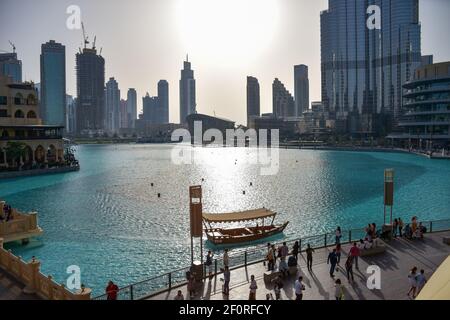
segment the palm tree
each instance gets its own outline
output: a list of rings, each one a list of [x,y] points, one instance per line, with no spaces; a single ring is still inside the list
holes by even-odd
[[[20,160],[24,158],[26,155],[26,149],[27,145],[23,142],[19,142],[9,141],[6,148],[5,149],[7,155],[11,158],[14,167],[16,164],[16,160]]]

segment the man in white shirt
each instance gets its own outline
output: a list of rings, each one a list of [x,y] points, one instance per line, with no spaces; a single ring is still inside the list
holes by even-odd
[[[296,300],[298,301],[303,299],[303,292],[305,289],[305,287],[302,281],[303,281],[303,277],[301,275],[295,283],[295,288]]]

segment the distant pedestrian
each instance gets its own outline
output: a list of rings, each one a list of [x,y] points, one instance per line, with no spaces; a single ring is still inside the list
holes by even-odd
[[[112,281],[109,281],[105,291],[106,291],[107,296],[107,300],[117,300],[117,296],[119,289],[117,285]]]
[[[412,298],[415,298],[416,293],[417,289],[417,267],[413,267],[410,272],[408,276],[410,287],[409,292],[408,290],[407,296],[410,296],[411,292],[412,294]]]
[[[327,264],[330,264],[330,276],[334,278],[334,272],[336,267],[337,261],[336,249],[332,249],[334,250],[328,255]]]
[[[224,286],[223,293],[228,296],[229,294],[229,287],[231,274],[227,265],[224,270]]]
[[[195,277],[191,274],[189,277],[187,287],[190,299],[193,299],[191,298],[195,297]]]
[[[213,275],[212,274],[213,256],[211,251],[209,249],[207,256],[206,255],[206,260],[205,265],[208,269],[209,278],[212,279]]]
[[[249,300],[256,300],[256,292],[258,287],[256,282],[255,277],[254,275],[251,275],[251,280],[249,288],[250,289],[249,296]]]
[[[223,260],[224,268],[227,267],[229,267],[229,255],[228,253],[229,249],[227,247],[224,251]]]
[[[404,226],[404,223],[401,218],[398,218],[398,224],[399,236],[402,237],[403,237],[402,231]]]
[[[298,262],[298,256],[300,249],[298,240],[297,242],[296,240],[293,246],[292,255],[295,256],[295,257]]]
[[[353,270],[353,258],[350,254],[347,259],[345,264],[345,268],[347,273],[347,277],[349,282],[353,282],[354,281]]]
[[[296,300],[298,301],[303,299],[303,292],[305,289],[305,287],[303,283],[303,278],[301,275],[295,283],[295,288]]]
[[[352,261],[354,261],[357,269],[359,268],[358,265],[358,259],[360,255],[360,248],[359,248],[357,243],[355,242],[354,242],[352,247],[349,252],[351,257],[353,258]]]
[[[337,301],[342,300],[344,300],[344,293],[340,278],[335,281],[335,297]]]
[[[268,271],[273,271],[275,267],[275,247],[273,246],[271,246],[268,251],[267,257],[268,265]]]
[[[184,297],[181,290],[178,290],[177,294],[174,298],[174,300],[178,301],[183,300],[184,300]]]
[[[283,245],[281,246],[280,253],[281,256],[279,257],[282,259],[286,259],[287,255],[288,257],[289,251],[288,247],[286,243],[287,242],[283,242]]]
[[[341,240],[342,234],[341,228],[338,226],[335,232],[335,244],[339,244]]]
[[[309,271],[312,271],[313,256],[312,254],[316,251],[312,248],[311,247],[309,243],[307,246],[306,252],[307,256],[307,267]]]
[[[425,285],[427,281],[427,280],[424,273],[426,272],[422,269],[421,269],[419,274],[417,276],[417,294],[419,294],[421,290],[422,290]]]
[[[341,254],[341,249],[342,251],[341,245],[339,242],[336,246],[336,250],[337,262],[338,266],[340,264]]]
[[[283,287],[283,281],[281,277],[277,277],[274,284],[274,288],[275,296],[276,300],[280,300],[281,298],[281,290]]]
[[[397,236],[398,230],[398,220],[396,219],[394,219],[393,226],[393,233],[392,233],[394,238],[398,237]]]

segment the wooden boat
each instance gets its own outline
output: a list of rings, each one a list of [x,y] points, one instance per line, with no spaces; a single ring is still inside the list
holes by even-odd
[[[209,241],[217,245],[226,244],[238,244],[262,239],[283,232],[289,222],[289,221],[282,224],[274,225],[274,221],[277,213],[264,208],[254,210],[239,212],[216,214],[203,213],[203,221],[205,228],[205,232]],[[256,225],[239,227],[237,228],[227,228],[226,225],[241,223],[256,222]],[[265,224],[265,219],[271,219],[270,224]],[[258,222],[260,220],[263,222],[260,226]]]

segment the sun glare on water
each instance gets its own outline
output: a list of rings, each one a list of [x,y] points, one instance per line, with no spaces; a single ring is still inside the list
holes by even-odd
[[[245,65],[253,60],[269,46],[276,32],[278,17],[278,9],[277,0],[178,0],[176,10],[176,20],[183,48],[191,55],[208,63],[224,65]]]

